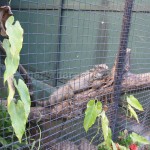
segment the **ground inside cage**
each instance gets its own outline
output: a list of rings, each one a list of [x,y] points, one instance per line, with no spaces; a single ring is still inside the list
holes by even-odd
[[[40,141],[41,142],[41,146],[40,149],[63,150],[85,150],[83,149],[87,148],[87,150],[94,150],[98,149],[96,147],[98,144],[97,137],[96,140],[91,144],[90,145],[90,141],[92,137],[95,133],[96,135],[96,129],[97,129],[96,125],[90,130],[88,134],[86,134],[83,128],[83,116],[80,116],[80,118],[76,118],[69,120],[63,120],[61,119],[53,121],[44,122],[39,123],[40,128],[41,126],[42,133],[42,137]],[[37,142],[36,145],[38,148],[39,137],[40,135],[38,127],[35,124],[35,127],[31,128],[30,131],[30,138],[36,139]],[[33,125],[32,123],[31,126]],[[34,129],[34,134],[33,132]]]
[[[62,119],[44,122],[38,124],[41,126],[42,132],[41,145],[41,149],[62,150],[85,150],[85,148],[88,150],[97,150],[97,147],[103,140],[102,132],[100,131],[98,135],[95,138],[92,143],[90,143],[93,137],[96,135],[98,126],[97,123],[90,129],[88,133],[87,134],[83,128],[83,125],[84,115],[82,115],[77,118],[73,118],[69,120],[62,120]],[[124,108],[120,108],[118,117],[117,122],[115,127],[116,129],[114,134],[115,134],[114,138],[118,137],[118,133],[126,129],[130,132],[134,132],[139,133],[143,136],[149,140],[150,136],[150,132],[147,132],[150,130],[149,121],[143,122],[145,121],[141,118],[144,118],[145,113],[143,113],[140,117],[140,124],[137,123],[134,119],[126,118],[126,114],[124,112]],[[107,114],[110,121],[110,126],[113,127],[114,119],[113,105],[110,105],[108,109],[108,110]],[[139,147],[139,150],[147,150],[148,146],[146,145]],[[37,135],[36,133],[37,139],[39,136],[39,131],[37,128]],[[33,138],[32,136],[29,138]]]

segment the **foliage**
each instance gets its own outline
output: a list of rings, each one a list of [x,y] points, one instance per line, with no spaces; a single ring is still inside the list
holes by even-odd
[[[8,89],[7,106],[9,115],[10,115],[11,120],[14,131],[20,143],[21,143],[22,137],[25,132],[26,125],[30,111],[31,100],[30,99],[29,91],[26,85],[23,80],[19,79],[18,82],[15,80],[14,75],[16,72],[19,65],[20,57],[20,52],[22,48],[23,38],[23,30],[18,20],[14,24],[14,17],[12,16],[8,18],[6,22],[6,32],[8,36],[8,39],[4,39],[3,44],[3,46],[6,52],[6,56],[5,63],[6,69],[4,73],[4,83],[6,83],[7,81]],[[14,98],[16,91],[18,92],[19,96],[18,100]]]
[[[7,110],[6,111],[6,107],[2,105],[0,105],[0,119],[1,117],[0,124],[0,146],[5,146],[12,143],[12,141],[15,142],[13,141],[17,141],[17,137],[14,134],[14,132],[11,126],[11,122],[10,117]],[[13,148],[14,149],[18,149],[20,146],[26,144],[22,142],[22,144],[17,143],[12,145],[12,148],[11,146],[6,148],[8,149],[8,150]],[[3,138],[4,135],[7,138]]]
[[[87,105],[87,108],[85,112],[84,124],[83,125],[86,132],[88,131],[90,127],[94,124],[97,118],[101,118],[101,122],[102,132],[104,139],[104,141],[100,144],[98,146],[98,150],[134,150],[138,149],[138,144],[150,144],[150,143],[148,140],[141,136],[133,132],[130,135],[126,129],[124,132],[120,132],[118,143],[115,143],[112,139],[112,134],[111,130],[109,126],[109,121],[106,115],[106,111],[105,106],[102,110],[102,103],[96,100],[90,100]],[[143,111],[143,107],[142,106],[136,98],[132,95],[131,95],[127,97],[127,111],[129,111],[132,118],[133,117],[137,120],[138,124],[139,122],[138,116],[134,108],[140,111]],[[98,126],[98,130],[99,132],[99,128]]]
[[[95,123],[96,119],[101,111],[102,109],[102,104],[99,102],[96,103],[95,100],[90,100],[87,105],[87,108],[85,112],[84,125],[85,131],[87,132],[90,127]]]
[[[138,115],[137,114],[133,108],[128,104],[128,109],[130,112],[131,118],[133,116],[137,121],[139,123]]]
[[[104,110],[103,112],[102,110],[101,117],[101,122],[102,126],[101,124],[104,137],[104,139],[106,142],[108,138],[109,126],[109,122],[107,117]]]
[[[142,106],[136,98],[132,95],[128,96],[130,97],[127,96],[128,109],[132,118],[132,115],[137,121],[139,123],[138,117],[136,111],[132,108],[134,108],[140,111],[143,111],[143,107]]]
[[[133,142],[137,142],[143,144],[150,144],[150,142],[148,140],[141,136],[133,132],[132,131],[132,135],[131,133],[130,136],[133,141]]]
[[[131,135],[129,135],[127,130],[123,130],[125,131],[119,132],[118,141],[117,142],[121,145],[126,146],[124,147],[129,147],[129,144],[130,146],[132,142],[133,142],[130,136]]]
[[[127,100],[128,104],[135,108],[136,109],[140,111],[143,111],[143,107],[142,106],[136,98],[132,95],[128,96],[130,97],[127,96]]]

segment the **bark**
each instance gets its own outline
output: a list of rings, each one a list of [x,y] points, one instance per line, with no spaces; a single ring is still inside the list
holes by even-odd
[[[113,101],[113,83],[110,78],[108,81],[106,78],[106,83],[100,88],[94,89],[96,88],[92,88],[88,90],[75,94],[75,96],[71,98],[64,100],[55,105],[54,105],[47,107],[43,107],[31,108],[31,110],[30,117],[34,120],[41,118],[41,122],[43,119],[50,120],[56,118],[61,118],[59,117],[65,118],[69,118],[76,117],[81,114],[82,114],[82,110],[84,110],[88,101],[91,99],[97,98],[98,99],[102,101],[103,100],[105,100],[108,104],[108,101]],[[130,91],[130,92],[135,91],[141,89],[143,90],[148,88],[150,85],[150,73],[145,73],[143,74],[129,74],[128,76],[124,77],[121,87],[120,86],[121,90],[122,94],[123,94]],[[92,83],[97,85],[101,84],[101,81],[96,81],[96,83]]]
[[[107,104],[113,102],[114,98],[114,87],[115,83],[114,82],[115,78],[114,77],[116,69],[116,64],[117,60],[116,58],[113,68],[109,70],[107,65],[103,64],[95,66],[94,68],[89,71],[87,71],[76,77],[67,82],[66,84],[58,89],[50,96],[49,100],[36,103],[42,107],[35,108],[31,108],[31,112],[30,115],[33,120],[37,118],[46,119],[50,120],[56,118],[66,118],[68,119],[73,117],[77,117],[83,113],[83,111],[86,107],[87,102],[91,99],[96,99],[102,101]],[[138,89],[142,89],[147,88],[150,84],[150,73],[138,74],[133,74],[129,72],[130,66],[130,49],[126,49],[125,62],[125,64],[123,70],[123,77],[122,82],[119,88],[120,88],[122,94],[129,92],[135,91]]]

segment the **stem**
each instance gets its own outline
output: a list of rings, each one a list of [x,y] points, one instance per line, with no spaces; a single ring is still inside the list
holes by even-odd
[[[98,128],[96,133],[94,137],[92,137],[92,139],[90,143],[90,145],[99,133],[100,129],[100,117],[98,117]]]

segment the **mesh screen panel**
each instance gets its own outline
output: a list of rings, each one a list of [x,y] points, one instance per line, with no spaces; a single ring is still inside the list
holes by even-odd
[[[93,88],[90,83],[93,82],[90,74],[98,65],[103,64],[107,65],[110,71],[113,67],[121,44],[121,33],[126,31],[122,29],[126,2],[122,0],[36,0],[12,0],[10,5],[15,18],[19,20],[24,30],[24,40],[20,63],[26,70],[32,82],[33,90],[33,100],[32,112],[34,112],[34,117],[30,117],[27,126],[27,130],[24,136],[21,145],[14,136],[13,130],[11,133],[7,130],[12,130],[11,124],[6,122],[9,117],[4,107],[0,108],[1,115],[0,122],[0,136],[8,142],[4,144],[0,141],[1,145],[0,149],[37,149],[39,146],[41,150],[49,149],[54,150],[74,150],[95,150],[97,145],[102,142],[103,138],[101,130],[92,143],[91,147],[87,147],[88,143],[97,132],[98,122],[86,133],[83,127],[84,113],[87,102],[91,99],[97,99],[105,103],[107,102],[108,109],[107,113],[113,133],[114,140],[120,131],[127,129],[143,135],[147,138],[150,138],[150,120],[149,81],[143,86],[138,86],[142,81],[134,79],[138,83],[131,88],[123,90],[121,83],[125,77],[116,77],[116,81],[115,90],[109,90],[103,94],[104,90],[100,84]],[[130,26],[127,26],[129,33],[124,33],[125,37],[123,41],[127,40],[127,48],[131,48],[130,67],[129,74],[149,77],[150,53],[150,30],[149,26],[150,22],[150,4],[149,0],[143,0],[141,1],[133,1],[133,9],[129,8],[127,10],[131,18],[130,22]],[[141,103],[144,108],[144,112],[138,112],[140,124],[136,123],[134,119],[127,118],[122,104],[125,100],[125,93],[134,95]],[[5,68],[3,61],[4,55],[0,53],[1,66],[0,71],[0,96],[1,104],[6,103],[7,95],[7,88],[3,84],[3,75]],[[22,78],[22,74],[18,70],[16,77]],[[123,70],[123,68],[116,68],[119,70]],[[114,88],[113,82],[111,87]],[[123,54],[122,58],[126,57]],[[122,67],[125,62],[118,62],[123,63]],[[47,104],[43,106],[44,102]]]

